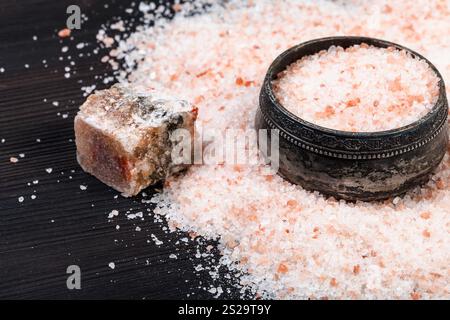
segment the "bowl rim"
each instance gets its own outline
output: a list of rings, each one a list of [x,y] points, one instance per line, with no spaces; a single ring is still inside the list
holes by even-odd
[[[436,67],[430,61],[420,54],[408,48],[396,43],[376,38],[359,36],[332,36],[313,39],[303,42],[288,49],[283,52],[275,58],[269,67],[264,79],[262,90],[266,90],[267,95],[273,105],[286,116],[297,122],[303,126],[310,129],[333,135],[337,135],[346,138],[360,139],[369,138],[382,138],[388,136],[402,134],[420,126],[435,116],[445,104],[446,95],[445,84],[442,76]],[[345,40],[355,41],[354,45],[365,43],[381,48],[393,47],[399,50],[404,50],[413,56],[425,61],[437,76],[439,80],[438,85],[439,89],[437,101],[427,113],[417,120],[404,126],[392,129],[379,131],[360,131],[356,132],[333,129],[315,124],[297,116],[284,107],[274,94],[272,83],[278,73],[285,69],[290,63],[280,71],[274,74],[274,69],[285,62],[286,59],[296,52],[307,47],[330,42],[329,48],[333,45],[341,46],[339,43],[333,44],[334,41],[339,42]],[[307,55],[300,55],[296,61]]]

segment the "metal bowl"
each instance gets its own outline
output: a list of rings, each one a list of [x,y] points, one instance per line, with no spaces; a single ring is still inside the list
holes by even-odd
[[[411,188],[427,181],[429,176],[441,161],[447,150],[448,138],[448,105],[443,78],[435,67],[426,59],[418,53],[397,44],[382,40],[364,37],[328,37],[305,42],[289,49],[276,58],[268,70],[261,90],[259,106],[255,121],[256,129],[279,129],[279,167],[278,174],[290,182],[301,185],[307,190],[316,190],[339,199],[368,201],[384,199],[402,194]],[[406,50],[414,56],[426,61],[439,78],[439,97],[431,111],[419,120],[406,126],[391,130],[375,132],[348,132],[322,127],[306,121],[296,116],[283,107],[274,95],[271,82],[289,65],[305,56],[312,55],[333,45],[345,48],[362,43],[383,48],[394,47],[400,50]]]

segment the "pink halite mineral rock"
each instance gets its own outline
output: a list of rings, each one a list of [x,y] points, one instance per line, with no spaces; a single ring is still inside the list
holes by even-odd
[[[153,94],[149,95],[141,95],[124,85],[117,84],[106,90],[98,91],[90,96],[82,106],[75,119],[75,131],[78,162],[85,171],[90,173],[106,184],[123,193],[124,196],[132,196],[137,194],[143,189],[186,167],[186,164],[173,164],[171,155],[174,143],[171,138],[171,133],[178,129],[184,129],[193,136],[197,110],[185,101],[172,99],[158,98]]]

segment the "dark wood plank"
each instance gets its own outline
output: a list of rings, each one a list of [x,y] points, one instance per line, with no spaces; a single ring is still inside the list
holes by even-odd
[[[145,215],[145,220],[127,220],[124,214],[128,209],[132,212],[144,211],[149,207],[140,202],[140,197],[130,199],[115,197],[117,193],[82,171],[76,161],[73,128],[73,119],[79,106],[83,101],[81,86],[95,84],[104,87],[96,76],[112,73],[111,69],[100,61],[102,54],[87,56],[95,44],[95,35],[101,24],[121,15],[133,1],[109,1],[109,8],[104,7],[105,1],[84,0],[80,1],[22,0],[18,1],[1,1],[0,6],[0,68],[6,69],[0,76],[0,139],[6,139],[0,146],[0,298],[40,299],[59,298],[90,298],[94,299],[117,298],[127,299],[210,298],[214,295],[198,288],[220,285],[226,290],[222,298],[237,297],[237,291],[222,277],[214,281],[207,274],[208,270],[197,272],[193,268],[206,260],[194,258],[199,242],[204,247],[209,243],[199,238],[184,244],[175,244],[184,234],[167,234],[162,230],[165,222],[154,222],[151,216]],[[79,31],[74,32],[74,40],[61,40],[56,35],[57,30],[64,27],[66,6],[77,2],[89,19]],[[66,267],[73,264],[79,265],[82,272],[82,290],[68,290],[66,286]],[[68,65],[68,59],[60,60],[62,44],[69,46],[74,58],[76,74],[69,79],[64,79],[64,67]],[[87,50],[77,51],[75,46],[80,40],[89,43]],[[121,211],[119,216],[108,222],[107,213],[114,209]],[[158,247],[150,240],[153,233],[165,243]],[[57,112],[69,114],[66,120],[58,116]],[[18,157],[19,163],[9,162],[11,156]],[[171,253],[177,253],[178,259],[167,259]],[[108,262],[114,262],[117,267],[113,270],[108,267]],[[214,256],[207,259],[218,259],[219,253],[214,249]],[[21,204],[17,201],[21,195],[26,199]],[[80,184],[88,186],[86,191],[80,190]],[[76,56],[77,52],[85,52],[83,57]],[[60,106],[53,106],[52,101],[58,101]],[[53,168],[52,173],[47,173],[45,168]],[[38,197],[34,200],[29,199],[33,193]],[[46,59],[48,68],[41,62]],[[20,153],[25,153],[24,158],[19,158]],[[135,231],[137,225],[143,230]],[[36,34],[38,41],[32,39]]]

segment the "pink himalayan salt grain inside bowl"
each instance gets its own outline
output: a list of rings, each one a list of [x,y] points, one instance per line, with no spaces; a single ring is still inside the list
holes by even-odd
[[[171,178],[164,187],[164,193],[155,195],[156,214],[164,215],[173,226],[211,238],[219,237],[223,253],[222,264],[247,272],[241,278],[242,284],[250,286],[254,292],[267,298],[424,299],[450,299],[450,150],[429,183],[403,197],[380,203],[350,203],[328,199],[295,186],[276,176],[267,176],[261,173],[264,168],[248,166],[195,165],[185,175]],[[163,87],[180,97],[194,102],[199,109],[198,126],[205,128],[216,128],[224,132],[227,128],[252,128],[261,82],[271,62],[287,48],[311,39],[336,35],[369,36],[403,44],[427,57],[441,72],[446,82],[450,82],[450,48],[447,35],[450,28],[450,12],[448,3],[436,0],[362,1],[311,1],[301,0],[271,1],[259,0],[245,6],[233,0],[223,7],[215,6],[207,13],[190,17],[178,16],[170,22],[158,22],[163,28],[145,26],[120,45],[119,55],[129,62],[131,77],[119,79],[145,89]]]
[[[437,102],[439,91],[439,78],[427,63],[403,50],[392,48],[380,48],[363,44],[345,48],[333,46],[316,54],[304,57],[288,66],[285,70],[278,74],[276,80],[272,81],[275,95],[281,104],[290,112],[302,119],[320,126],[343,131],[364,132],[384,131],[405,126],[418,120],[429,112]]]

